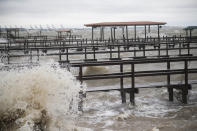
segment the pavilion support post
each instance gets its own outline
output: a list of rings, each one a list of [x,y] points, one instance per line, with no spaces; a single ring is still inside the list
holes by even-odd
[[[113,28],[111,26],[111,40],[113,43]]]
[[[103,41],[104,39],[104,27],[100,27],[100,41]]]
[[[122,103],[126,103],[126,95],[124,89],[123,77],[121,77],[120,80],[121,94]],[[120,64],[120,72],[123,73],[123,64]]]
[[[2,33],[1,27],[0,25],[0,38]]]
[[[92,42],[93,44],[94,36],[94,27],[92,25]]]
[[[6,33],[7,31],[6,36],[7,34],[7,40],[9,37],[9,31],[7,29]]]
[[[116,39],[116,32],[115,34],[116,28],[117,27],[112,28],[114,29],[113,31],[114,39],[114,43]]]
[[[187,48],[188,54],[189,56],[190,54],[190,43],[188,41],[187,45],[188,44]]]
[[[181,50],[181,43],[179,41],[179,54],[180,56],[182,51]]]
[[[124,27],[122,27],[122,33],[123,43],[125,43],[125,34]]]
[[[126,36],[127,42],[129,42],[128,33],[128,26],[126,26]]]
[[[102,39],[102,27],[100,27],[100,42]]]
[[[15,35],[14,33],[15,37],[14,35],[15,39],[17,37],[17,33],[16,28],[14,31]]]
[[[190,40],[192,36],[192,30],[190,28]]]
[[[104,40],[104,27],[102,27],[102,40]]]
[[[188,37],[188,30],[185,30],[186,34],[186,37]]]
[[[144,35],[145,39],[145,43],[146,41],[146,24],[145,27],[145,37]]]
[[[136,24],[134,27],[134,38],[136,42]]]
[[[158,25],[158,41],[160,41],[160,25]]]
[[[150,33],[150,26],[149,24],[148,33]]]

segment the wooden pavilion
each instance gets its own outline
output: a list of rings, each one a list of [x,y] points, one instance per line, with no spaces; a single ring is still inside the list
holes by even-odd
[[[135,33],[137,33],[136,28],[138,26],[144,26],[145,34],[144,38],[146,39],[147,35],[147,26],[148,28],[149,33],[150,31],[150,26],[157,26],[158,38],[159,40],[160,36],[160,30],[161,26],[166,24],[166,22],[161,22],[145,21],[137,21],[133,22],[103,22],[99,23],[85,24],[86,27],[92,27],[92,40],[94,40],[94,28],[95,28],[99,27],[100,29],[100,39],[103,40],[104,40],[104,28],[106,27],[110,27],[111,29],[111,37],[112,41],[116,39],[116,32],[115,32],[117,27],[122,27],[123,31],[122,35],[124,40],[125,36],[127,40],[129,39],[128,32],[128,27],[130,26],[134,26],[134,38],[136,41],[137,37],[136,39],[137,34]],[[124,35],[126,34],[126,36]],[[125,32],[126,30],[126,33]]]

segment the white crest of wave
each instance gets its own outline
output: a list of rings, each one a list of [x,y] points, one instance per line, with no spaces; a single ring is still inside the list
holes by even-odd
[[[14,119],[16,124],[20,127],[18,130],[36,130],[36,128],[45,128],[48,130],[58,130],[63,126],[61,125],[66,125],[65,121],[67,121],[69,114],[76,114],[78,111],[79,93],[81,89],[81,85],[71,73],[65,69],[60,68],[57,64],[51,63],[47,63],[40,66],[31,68],[32,69],[26,68],[19,70],[1,71],[0,74],[1,77],[0,82],[0,117],[8,112],[19,110],[25,112],[22,116]],[[36,127],[35,122],[41,126],[43,127]],[[9,113],[7,114],[10,118]]]

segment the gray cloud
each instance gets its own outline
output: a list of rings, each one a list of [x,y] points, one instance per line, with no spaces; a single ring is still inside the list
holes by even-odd
[[[197,23],[197,14],[196,16],[197,8],[197,4],[196,0],[149,0],[140,0],[136,1],[130,0],[0,0],[0,24],[36,24],[62,24],[76,26],[81,26],[85,23],[93,22],[108,21],[129,21],[146,20],[150,20],[165,21],[172,25],[186,25],[193,24]]]

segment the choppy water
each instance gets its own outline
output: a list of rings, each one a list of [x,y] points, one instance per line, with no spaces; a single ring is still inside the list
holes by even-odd
[[[0,74],[1,78],[0,83],[0,106],[1,104],[0,113],[0,119],[1,117],[0,125],[2,130],[6,130],[10,126],[6,127],[7,123],[11,123],[11,131],[16,129],[20,131],[35,130],[38,128],[49,130],[58,130],[62,128],[66,125],[70,126],[68,119],[73,118],[74,114],[78,114],[78,104],[79,98],[80,84],[71,73],[66,70],[60,68],[57,64],[51,62],[49,63],[41,64],[40,66],[20,69],[16,68],[8,71],[1,71]]]
[[[196,131],[197,127],[197,85],[193,85],[193,89],[189,93],[189,104],[185,105],[181,104],[179,91],[175,93],[174,102],[168,102],[168,93],[166,88],[154,89],[140,89],[138,94],[136,94],[136,105],[134,106],[129,103],[129,96],[127,96],[127,103],[123,104],[121,103],[120,92],[116,91],[106,92],[97,92],[87,93],[86,99],[84,99],[83,112],[78,111],[79,93],[81,86],[79,82],[75,79],[73,74],[77,74],[77,70],[71,69],[72,74],[66,70],[59,67],[58,64],[52,61],[48,62],[51,59],[57,60],[56,56],[50,58],[43,56],[40,60],[39,66],[26,67],[22,68],[14,67],[10,66],[11,70],[7,70],[7,69],[0,71],[0,130],[4,131],[5,130],[32,131],[34,130],[39,131],[43,130],[50,131],[102,131]],[[84,82],[83,87],[88,89],[93,88],[109,88],[113,86],[119,87],[119,78],[110,80],[88,81]],[[83,69],[85,74],[97,74],[113,72],[119,72],[119,66],[110,66],[108,67],[92,67]],[[141,78],[136,78],[137,85],[150,82],[162,82],[167,78],[161,77],[143,77]],[[138,65],[135,70],[146,70],[166,68],[166,65],[157,64]],[[182,82],[183,78],[180,74],[172,78],[173,80]],[[172,68],[178,67],[183,68],[182,63],[171,63]],[[124,80],[125,86],[130,86],[130,78]],[[197,80],[197,75],[189,75],[190,79]],[[189,66],[192,67],[196,67],[197,63],[191,62]],[[124,67],[125,71],[130,71],[130,66]],[[24,61],[24,59],[17,59],[17,61]],[[1,63],[0,66],[4,67],[5,65]],[[194,50],[193,53],[197,53]]]

